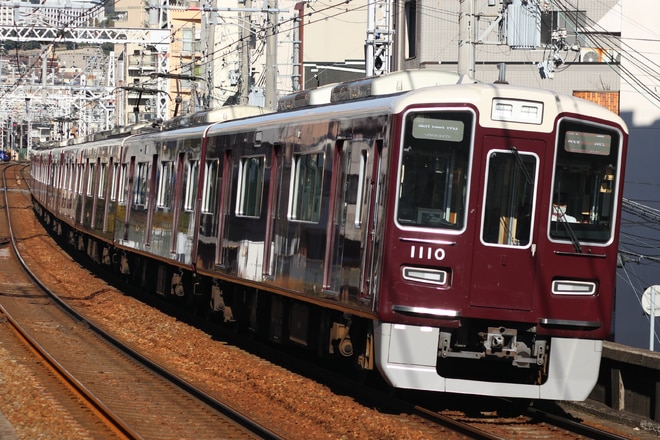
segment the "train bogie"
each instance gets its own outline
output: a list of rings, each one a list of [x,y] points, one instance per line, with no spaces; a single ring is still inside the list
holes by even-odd
[[[251,332],[273,342],[298,346],[322,355],[345,360],[362,369],[378,369],[392,386],[413,389],[551,399],[584,399],[595,384],[602,340],[609,336],[627,133],[622,120],[601,108],[575,98],[503,85],[465,84],[458,75],[407,72],[298,95],[281,102],[288,111],[140,134],[36,152],[33,161],[35,211],[51,217],[92,260],[109,267],[134,284],[201,309],[221,323]],[[296,110],[295,105],[320,99],[333,101]]]

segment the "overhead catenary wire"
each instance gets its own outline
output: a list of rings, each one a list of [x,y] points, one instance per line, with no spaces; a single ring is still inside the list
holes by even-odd
[[[634,47],[625,42],[625,40],[619,38],[620,50],[627,63],[650,78],[660,78],[660,65],[652,59],[640,52]],[[630,85],[633,89],[637,91],[651,103],[660,108],[660,93],[652,86],[644,82],[639,75],[634,72],[623,63],[618,63],[616,67],[620,70],[617,73],[621,79]],[[586,25],[597,31],[593,33],[584,33],[576,26],[572,29],[581,40],[588,47],[610,47],[612,43],[603,36],[610,33],[605,29],[596,21],[585,14]],[[569,0],[555,0],[554,4],[558,11],[567,15],[575,15],[575,12],[579,10],[578,6]]]

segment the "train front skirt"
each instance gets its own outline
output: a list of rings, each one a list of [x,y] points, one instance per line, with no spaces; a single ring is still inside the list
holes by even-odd
[[[414,389],[477,395],[493,395],[515,398],[583,401],[587,398],[595,385],[597,380],[603,345],[602,340],[570,339],[553,337],[550,342],[548,377],[546,381],[540,385],[498,382],[491,382],[448,378],[440,376],[436,369],[440,330],[436,328],[384,323],[380,322],[375,325],[375,348],[376,362],[382,374],[391,385],[398,388]]]

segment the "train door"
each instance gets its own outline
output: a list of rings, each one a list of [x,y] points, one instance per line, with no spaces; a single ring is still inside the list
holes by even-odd
[[[186,159],[185,153],[179,153],[177,160],[176,171],[174,195],[174,206],[172,220],[170,243],[170,253],[177,253],[178,241],[179,238],[178,233],[183,202],[186,180],[187,175],[185,163]]]
[[[381,183],[381,156],[383,145],[383,140],[377,140],[372,151],[373,155],[372,170],[368,177],[367,214],[366,233],[364,237],[364,250],[362,260],[361,281],[361,296],[364,298],[374,298],[377,284],[377,280],[374,280],[375,266],[378,260],[379,254],[382,250],[376,242],[377,237],[376,230],[378,219],[378,212],[380,196]]]
[[[539,164],[543,153],[544,141],[486,136],[484,140],[485,153],[482,211],[480,217],[480,227],[476,229],[479,236],[475,242],[479,244],[474,248],[470,297],[470,305],[483,307],[531,310],[536,267],[535,261],[536,245],[534,223],[536,199],[539,192],[538,183]]]
[[[333,293],[338,293],[340,279],[339,274],[336,273],[340,268],[343,240],[340,231],[343,221],[343,203],[345,188],[344,181],[345,183],[344,157],[345,153],[343,149],[344,144],[344,140],[338,140],[335,146],[333,154],[333,162],[329,202],[329,211],[326,228],[326,240],[323,275],[323,289]]]
[[[113,157],[110,157],[104,173],[103,190],[103,194],[102,196],[104,200],[103,210],[101,222],[102,224],[102,232],[108,232],[108,219],[110,210],[110,206],[112,190],[110,177],[110,173],[114,170],[116,166],[114,162]],[[100,197],[102,195],[99,193]]]
[[[216,253],[216,264],[220,266],[228,266],[228,241],[227,239],[228,233],[228,227],[227,225],[231,209],[231,190],[232,180],[233,160],[231,150],[226,150],[224,154],[222,168],[222,180],[221,184],[219,205],[218,212],[218,229]]]
[[[281,175],[280,171],[282,144],[275,144],[272,151],[269,184],[270,185],[267,204],[266,223],[266,229],[264,243],[264,252],[262,270],[263,277],[270,277],[274,275],[274,263],[272,255],[275,245],[276,247],[273,228],[274,224],[277,220],[277,203],[279,199],[280,179]]]
[[[101,166],[101,158],[97,156],[96,163],[94,169],[95,170],[92,174],[92,183],[91,181],[92,188],[90,197],[92,202],[91,210],[90,223],[90,228],[93,229],[97,228],[97,222],[96,215],[99,202],[99,198],[98,195],[100,186],[102,183],[101,181],[104,169]]]
[[[156,182],[158,174],[158,155],[153,155],[151,166],[149,172],[148,192],[148,196],[146,201],[147,205],[146,206],[147,212],[145,245],[151,246],[154,211],[156,203],[156,199],[153,194],[156,194]]]
[[[134,189],[134,176],[136,164],[136,157],[131,155],[127,170],[124,170],[125,174],[125,178],[127,182],[124,192],[125,212],[123,228],[123,239],[124,241],[128,240],[129,230],[130,213],[132,208],[132,202],[133,198],[132,196]]]
[[[339,300],[343,302],[358,303],[368,295],[363,289],[365,279],[371,276],[371,269],[367,275],[362,273],[362,261],[369,267],[369,261],[373,261],[373,244],[366,245],[365,240],[369,235],[364,232],[367,223],[366,214],[373,212],[375,199],[366,195],[364,190],[372,180],[367,176],[368,159],[373,160],[374,155],[370,153],[372,144],[363,139],[337,141],[334,153],[330,200],[326,239],[323,279],[323,287],[326,292],[339,295]]]
[[[79,209],[78,224],[85,226],[89,226],[89,220],[86,211],[89,205],[87,201],[89,195],[92,191],[91,184],[93,182],[94,166],[88,158],[83,157],[81,160],[82,162],[81,179],[79,187]]]

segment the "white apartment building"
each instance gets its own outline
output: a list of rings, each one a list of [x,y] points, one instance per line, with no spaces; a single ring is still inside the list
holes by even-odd
[[[91,27],[98,26],[105,18],[105,11],[102,5],[90,1],[68,0],[45,0],[37,4],[23,0],[15,2],[7,1],[0,3],[0,26],[40,26],[61,28],[66,27]]]

